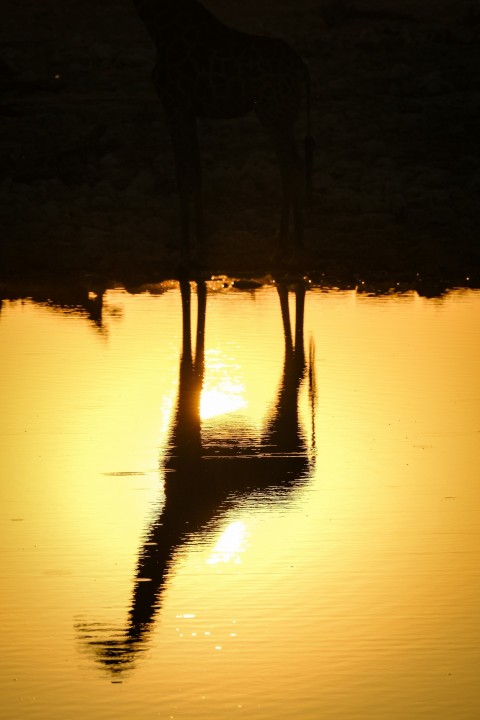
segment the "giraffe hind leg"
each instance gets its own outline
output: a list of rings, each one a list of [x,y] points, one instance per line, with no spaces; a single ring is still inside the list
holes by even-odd
[[[293,233],[295,248],[303,248],[303,225],[302,202],[302,183],[301,162],[295,146],[293,120],[280,122],[278,117],[273,118],[270,113],[264,114],[261,108],[257,110],[257,114],[272,142],[279,164],[282,186],[282,205],[279,238],[279,250],[284,251],[288,243],[290,220],[290,215],[293,214]]]

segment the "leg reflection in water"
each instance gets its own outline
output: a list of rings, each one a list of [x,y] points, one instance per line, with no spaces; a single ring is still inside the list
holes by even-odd
[[[211,530],[226,512],[242,498],[256,492],[266,493],[273,502],[284,500],[310,476],[314,459],[315,442],[308,447],[299,420],[299,391],[308,371],[313,419],[315,385],[313,371],[313,348],[307,361],[305,357],[303,331],[305,288],[303,282],[295,286],[296,304],[295,333],[292,337],[288,299],[288,286],[277,284],[284,332],[284,363],[279,387],[261,435],[242,427],[242,443],[237,443],[235,438],[202,436],[200,404],[204,373],[206,306],[207,292],[205,283],[197,282],[197,314],[195,350],[192,345],[191,308],[191,289],[189,281],[181,281],[181,289],[183,326],[177,403],[171,426],[168,448],[161,470],[164,477],[165,500],[160,513],[148,530],[139,553],[133,592],[126,626],[119,634],[105,628],[107,638],[97,625],[77,625],[81,638],[94,651],[99,661],[115,674],[127,668],[141,650],[161,604],[162,592],[179,548],[194,537]]]

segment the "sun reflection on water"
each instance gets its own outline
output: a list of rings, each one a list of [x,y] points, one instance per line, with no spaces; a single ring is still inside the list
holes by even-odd
[[[227,356],[223,356],[219,349],[206,352],[206,375],[204,379],[200,403],[200,411],[201,419],[206,420],[216,416],[233,412],[247,407],[248,403],[245,398],[245,385],[238,377],[239,365]]]
[[[242,562],[241,555],[245,550],[245,543],[247,535],[247,529],[245,523],[241,521],[236,521],[229,524],[221,535],[218,541],[212,551],[211,555],[207,558],[206,563],[210,565],[215,565],[221,563],[231,563],[239,564]]]
[[[206,389],[202,392],[200,404],[200,413],[203,420],[209,419],[218,415],[230,413],[246,407],[247,403],[243,396],[244,389],[243,386],[224,382],[214,388]]]

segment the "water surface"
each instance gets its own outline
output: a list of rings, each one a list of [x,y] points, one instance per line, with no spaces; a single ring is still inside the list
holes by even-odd
[[[375,718],[475,718],[479,717],[480,495],[480,293],[458,291],[430,301],[414,293],[374,298],[354,292],[279,292],[273,285],[242,291],[216,283],[196,291],[170,282],[149,293],[130,295],[122,289],[110,290],[93,306],[62,308],[30,301],[4,303],[0,317],[2,412],[0,417],[1,483],[0,526],[2,650],[0,661],[0,716],[13,719],[190,718],[370,719]]]

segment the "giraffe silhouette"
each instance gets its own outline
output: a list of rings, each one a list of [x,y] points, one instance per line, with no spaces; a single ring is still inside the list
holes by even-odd
[[[314,141],[310,133],[310,76],[304,61],[287,43],[279,39],[240,32],[222,23],[196,0],[133,0],[139,14],[156,47],[157,60],[153,73],[154,84],[164,108],[174,153],[180,202],[182,254],[184,258],[197,253],[204,241],[201,163],[196,124],[197,118],[235,118],[254,110],[271,140],[279,162],[282,185],[282,205],[279,235],[279,252],[284,253],[288,240],[291,212],[293,212],[293,231],[295,248],[303,247],[302,189],[301,162],[295,146],[294,127],[304,91],[306,95],[307,128],[305,142],[306,180],[307,194],[311,196],[311,183]],[[195,231],[193,239],[190,230],[192,206]]]
[[[212,529],[231,507],[235,507],[240,499],[261,491],[276,503],[284,501],[298,488],[308,481],[315,458],[315,442],[309,449],[299,419],[298,404],[299,392],[308,370],[312,409],[315,405],[312,351],[307,362],[304,349],[303,326],[305,287],[303,283],[296,285],[296,312],[295,333],[292,337],[288,301],[288,287],[282,284],[277,286],[282,314],[285,348],[283,371],[277,393],[260,438],[242,428],[242,441],[238,443],[238,435],[228,438],[203,437],[200,410],[204,371],[206,301],[207,297],[205,282],[197,282],[197,314],[195,352],[192,347],[190,282],[181,281],[182,313],[182,351],[180,361],[178,398],[168,444],[169,450],[162,467],[165,480],[165,501],[159,514],[148,529],[139,553],[133,590],[126,625],[120,631],[85,623],[77,624],[77,632],[102,665],[117,675],[132,665],[137,654],[142,651],[161,605],[161,596],[178,551],[182,545]]]

